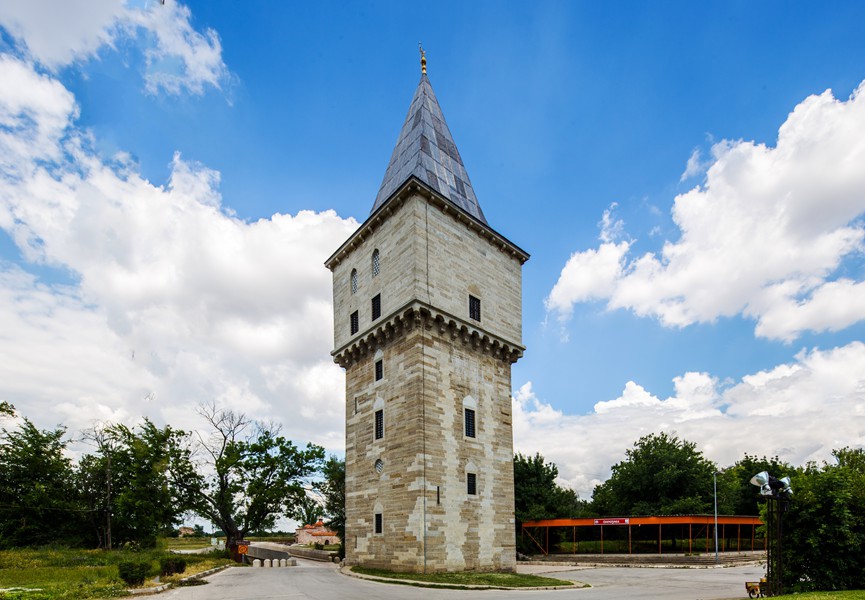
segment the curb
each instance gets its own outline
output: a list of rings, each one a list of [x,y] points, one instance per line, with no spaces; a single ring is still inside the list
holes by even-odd
[[[362,574],[353,572],[350,566],[344,566],[339,568],[340,573],[347,576],[379,583],[395,584],[400,585],[409,585],[417,587],[474,590],[496,590],[519,591],[558,590],[570,590],[591,588],[588,584],[576,585],[583,582],[571,582],[571,585],[555,586],[523,587],[507,587],[487,585],[456,584],[429,582],[406,579],[398,579]]]
[[[724,564],[694,564],[672,563],[635,563],[623,561],[622,562],[562,561],[545,561],[519,561],[517,565],[536,566],[571,566],[576,569],[599,568],[674,569],[719,569],[755,565],[766,561],[755,560]]]
[[[130,595],[154,595],[165,591],[177,585],[173,583],[167,583],[151,588],[130,588],[126,590]],[[204,578],[231,567],[233,565],[224,565],[180,579],[179,582],[185,582]]]

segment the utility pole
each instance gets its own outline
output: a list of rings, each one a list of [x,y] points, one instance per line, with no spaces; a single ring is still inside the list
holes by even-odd
[[[714,497],[714,533],[715,555],[715,560],[716,566],[719,562],[718,547],[718,514],[717,491],[717,472],[714,472],[713,475]]]
[[[111,458],[110,451],[107,455],[107,503],[106,512],[107,521],[106,540],[107,550],[111,551],[112,547],[111,529],[112,521],[111,484]]]

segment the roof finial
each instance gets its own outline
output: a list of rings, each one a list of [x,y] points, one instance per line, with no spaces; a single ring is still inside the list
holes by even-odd
[[[421,57],[421,66],[422,74],[426,75],[426,61],[425,52],[422,46],[422,42],[419,42],[419,50]]]

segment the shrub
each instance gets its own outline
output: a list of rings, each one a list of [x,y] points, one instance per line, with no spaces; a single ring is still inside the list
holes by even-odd
[[[139,586],[143,584],[151,569],[150,563],[145,561],[133,561],[122,561],[118,563],[118,570],[120,578],[129,586]]]
[[[320,543],[314,543],[314,549],[318,550],[322,550],[324,549],[324,545]]]
[[[187,564],[185,559],[177,557],[168,557],[160,560],[160,570],[162,576],[169,576],[183,573],[186,569]]]

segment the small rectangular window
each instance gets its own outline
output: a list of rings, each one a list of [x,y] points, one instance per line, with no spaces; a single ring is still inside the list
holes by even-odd
[[[464,411],[465,437],[475,438],[475,412],[473,409],[465,408]]]
[[[380,381],[383,377],[383,360],[381,359],[375,362],[375,381]]]
[[[480,321],[481,319],[481,304],[480,299],[470,295],[469,298],[469,315],[473,320]]]
[[[375,518],[374,533],[379,534],[383,533],[383,517],[382,513],[376,513]]]
[[[381,301],[380,294],[378,294],[372,298],[372,319],[373,321],[377,319],[381,316]]]
[[[359,329],[359,318],[358,311],[354,311],[350,316],[350,326],[352,335],[357,333]]]
[[[477,477],[475,473],[467,473],[467,491],[468,495],[477,495]]]
[[[374,439],[378,440],[383,438],[384,423],[383,420],[383,410],[377,410],[375,413],[375,428]]]

